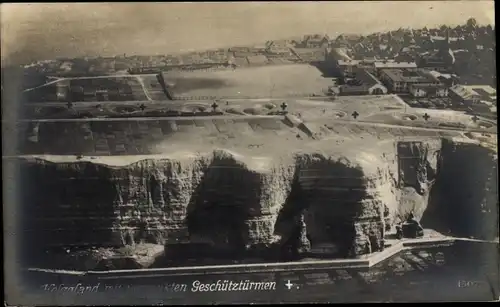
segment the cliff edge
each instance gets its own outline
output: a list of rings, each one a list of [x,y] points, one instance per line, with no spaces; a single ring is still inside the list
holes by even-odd
[[[29,249],[34,252],[58,249],[87,250],[92,246],[116,251],[121,248],[149,244],[165,246],[163,262],[174,263],[179,259],[210,258],[238,260],[253,257],[278,260],[308,255],[327,246],[330,254],[337,257],[352,257],[383,250],[385,233],[411,210],[424,226],[463,236],[485,237],[498,232],[498,219],[498,207],[496,181],[496,152],[475,142],[454,138],[400,140],[327,142],[311,143],[299,150],[276,149],[273,155],[253,154],[244,151],[213,149],[182,154],[177,153],[153,156],[103,157],[85,161],[67,158],[65,162],[53,156],[19,158],[24,184],[31,192],[24,196],[23,230],[30,242]],[[87,269],[96,268],[95,260]]]

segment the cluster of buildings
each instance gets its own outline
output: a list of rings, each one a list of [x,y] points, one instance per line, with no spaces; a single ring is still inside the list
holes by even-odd
[[[497,99],[496,94],[496,89],[490,86],[486,85],[455,85],[449,89],[449,96],[453,99],[460,102],[466,106],[471,106],[473,111],[486,117],[492,117],[496,118],[497,109],[496,102]]]
[[[155,74],[162,71],[177,70],[190,70],[214,68],[226,68],[231,66],[231,58],[225,48],[219,49],[185,53],[178,55],[173,55],[150,57],[149,58],[131,57],[132,59],[137,58],[143,60],[129,63],[129,67],[127,71],[132,74]]]
[[[376,33],[368,35],[340,35],[333,39],[327,35],[313,34],[294,39],[268,41],[262,45],[224,48],[199,52],[192,52],[179,55],[129,56],[103,57],[76,59],[61,59],[53,61],[43,61],[33,65],[26,66],[25,69],[58,76],[85,75],[99,75],[123,73],[138,74],[157,74],[162,71],[177,70],[206,70],[300,63],[317,64],[325,77],[336,77],[337,83],[329,89],[332,95],[374,95],[392,93],[397,94],[411,103],[425,107],[439,106],[452,107],[455,100],[459,106],[472,105],[486,109],[485,104],[491,111],[497,103],[489,97],[496,97],[496,93],[485,95],[484,92],[491,93],[492,86],[496,86],[495,57],[495,29],[491,26],[478,26],[474,19],[469,19],[466,24],[453,27],[444,26],[432,29],[401,29],[384,33]],[[491,85],[487,91],[476,90],[484,85]],[[474,87],[470,84],[483,84]]]
[[[469,85],[461,83],[461,77],[448,71],[431,70],[427,67],[422,67],[415,62],[398,62],[393,60],[373,61],[351,60],[342,59],[334,61],[334,70],[337,74],[337,85],[330,91],[332,95],[377,95],[390,93],[396,94],[413,106],[427,108],[447,108],[461,110],[470,110],[476,112],[496,113],[496,89],[488,85]]]
[[[398,94],[408,94],[415,97],[438,96],[445,96],[447,83],[442,82],[442,77],[439,72],[420,65],[414,61],[400,61],[392,59],[388,60],[371,59],[355,60],[351,59],[342,49],[336,48],[330,51],[327,61],[331,62],[331,66],[335,75],[339,81],[339,93],[347,95],[352,92],[352,87],[356,87],[356,93],[361,94],[387,93],[388,92]],[[445,62],[452,66],[453,62],[443,58],[442,55],[447,53],[439,51],[434,56],[437,61]],[[364,93],[359,91],[360,85],[365,89]],[[451,66],[443,66],[444,69],[449,69]]]
[[[396,94],[414,106],[429,108],[446,108],[466,110],[485,113],[496,113],[496,90],[490,84],[488,76],[494,77],[494,55],[495,41],[492,35],[495,31],[489,26],[480,28],[471,21],[466,25],[452,29],[445,27],[439,29],[403,30],[365,37],[339,36],[327,49],[326,61],[337,81],[335,88],[329,92],[336,95],[372,95],[390,93]],[[483,74],[474,74],[478,67],[482,67]],[[476,66],[471,68],[471,62]],[[391,54],[392,50],[399,50]]]
[[[371,57],[399,59],[401,62],[410,59],[414,59],[420,55],[427,53],[431,53],[440,48],[448,36],[450,48],[454,51],[467,51],[472,53],[478,50],[487,50],[495,47],[493,26],[484,26],[480,27],[476,25],[474,20],[469,20],[466,25],[461,25],[454,27],[443,26],[439,28],[431,29],[426,28],[420,29],[401,29],[384,33],[376,33],[365,36],[357,35],[341,35],[331,42],[331,47],[338,48],[345,48],[359,59],[369,58]]]
[[[135,72],[149,73],[152,71],[157,72],[166,69],[173,69],[191,65],[208,65],[227,64],[230,59],[229,53],[225,47],[221,49],[210,50],[199,52],[193,52],[177,55],[155,55],[147,56],[135,55],[127,56],[126,54],[112,57],[90,57],[66,59],[59,59],[47,61],[41,61],[24,66],[24,70],[34,74],[45,74],[55,76],[64,77],[102,75],[108,75]]]

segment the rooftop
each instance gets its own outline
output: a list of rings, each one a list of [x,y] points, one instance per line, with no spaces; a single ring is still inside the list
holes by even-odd
[[[486,85],[464,85],[466,86],[461,86],[464,88],[472,94],[479,97],[483,100],[492,102],[496,101],[496,91],[493,87]]]
[[[443,84],[439,83],[440,84],[411,84],[410,87],[417,88],[430,88],[428,87],[437,88],[446,88],[447,86]]]
[[[429,38],[436,41],[442,41],[446,40],[446,36],[430,36]],[[449,41],[451,42],[460,40],[459,39],[459,37],[449,37]]]
[[[417,70],[395,69],[383,69],[383,73],[395,82],[418,83],[430,83],[439,82],[439,79],[432,75],[429,71],[421,69]]]
[[[248,56],[247,59],[250,64],[264,64],[268,62],[268,58],[264,55],[251,55],[253,56]]]
[[[326,52],[325,48],[307,48],[293,47],[292,49],[296,52],[300,54],[304,54],[319,53],[324,53]]]
[[[490,95],[496,95],[496,89],[488,85],[466,85],[465,88],[471,89],[477,92],[482,91],[487,94]]]
[[[392,62],[386,61],[388,62],[382,62],[378,61],[380,62],[374,62],[375,69],[376,68],[381,68],[379,69],[386,68],[417,68],[417,64],[414,62]]]
[[[355,72],[355,79],[361,81],[362,85],[371,86],[375,85],[376,84],[380,84],[380,82],[378,79],[365,69],[356,69]]]
[[[330,39],[326,36],[318,35],[313,35],[309,36],[306,36],[305,41],[310,42],[314,42],[318,43],[323,41],[324,40],[328,41]]]
[[[443,73],[436,71],[433,70],[429,72],[435,77],[438,78],[444,78],[446,79],[455,78],[458,77],[454,74],[449,74]]]
[[[456,94],[464,99],[469,99],[478,98],[481,96],[480,95],[471,89],[466,87],[462,85],[456,85],[450,88],[450,90]]]

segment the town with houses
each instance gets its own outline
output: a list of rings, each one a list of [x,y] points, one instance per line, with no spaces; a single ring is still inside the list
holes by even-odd
[[[478,26],[472,17],[465,24],[454,27],[442,26],[438,28],[408,29],[402,28],[384,33],[375,33],[368,35],[340,35],[336,38],[321,34],[307,35],[297,39],[268,41],[261,45],[232,47],[174,55],[157,55],[153,56],[123,55],[112,57],[81,58],[40,61],[24,66],[25,75],[31,76],[24,81],[38,84],[63,78],[90,76],[156,74],[166,72],[237,70],[246,67],[262,67],[277,66],[300,67],[296,64],[309,64],[321,72],[323,78],[331,80],[331,84],[311,92],[294,93],[298,96],[329,96],[397,94],[412,107],[471,111],[486,117],[496,117],[496,87],[494,26]],[[88,90],[88,86],[82,96],[90,96],[89,100],[97,100],[99,89]],[[46,95],[36,90],[36,101],[56,94],[52,91]],[[99,87],[105,87],[106,79],[98,79]],[[109,96],[114,96],[112,87],[107,89]],[[167,97],[156,95],[152,93],[159,101]],[[132,94],[134,85],[130,85],[127,90]],[[92,82],[88,80],[77,80],[81,83]],[[151,84],[152,87],[161,87],[161,84]],[[122,100],[130,100],[125,94]],[[183,99],[190,99],[188,95],[183,95]],[[42,80],[32,76],[42,76]],[[78,87],[74,81],[72,87]],[[222,98],[218,95],[211,98]],[[201,97],[190,97],[194,100]]]

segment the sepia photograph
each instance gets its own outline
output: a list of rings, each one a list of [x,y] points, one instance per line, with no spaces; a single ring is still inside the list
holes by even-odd
[[[16,306],[240,304],[499,301],[500,291],[496,46],[494,1],[471,1],[187,2],[1,3],[1,41],[2,168],[4,231],[4,306]]]

